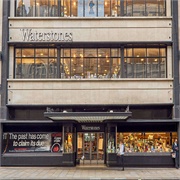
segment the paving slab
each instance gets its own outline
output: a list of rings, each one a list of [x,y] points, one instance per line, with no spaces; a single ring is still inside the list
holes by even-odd
[[[118,168],[111,168],[107,167],[103,168],[93,168],[65,167],[0,167],[0,180],[41,180],[45,179],[50,180],[64,180],[68,179],[81,180],[154,180],[172,180],[180,180],[180,169],[170,168],[125,168],[125,171],[122,171]]]

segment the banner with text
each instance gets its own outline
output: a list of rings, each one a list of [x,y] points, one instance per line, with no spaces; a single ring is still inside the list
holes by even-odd
[[[26,152],[55,152],[55,153],[64,151],[63,150],[62,143],[62,133],[60,132],[47,133],[41,132],[38,133],[34,132],[25,132],[27,133],[19,132],[11,132],[7,133],[3,133],[3,153],[7,153]]]

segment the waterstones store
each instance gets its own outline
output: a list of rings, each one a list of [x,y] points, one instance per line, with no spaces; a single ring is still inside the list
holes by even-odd
[[[173,119],[173,100],[172,95],[173,91],[172,66],[172,39],[170,39],[170,20],[164,16],[169,13],[165,0],[146,0],[142,1],[122,0],[97,0],[91,1],[81,0],[16,0],[9,6],[14,8],[14,16],[9,17],[9,29],[4,31],[9,34],[8,43],[4,46],[9,50],[5,56],[9,61],[7,80],[7,99],[8,119],[1,122],[2,126],[2,151],[1,162],[2,166],[77,166],[101,164],[107,166],[118,166],[116,152],[120,139],[125,142],[125,166],[130,167],[174,167],[174,162],[171,156],[172,144],[178,136],[178,122]],[[137,20],[133,16],[144,16]],[[146,16],[154,16],[147,19]],[[152,27],[157,26],[156,31]],[[164,18],[156,18],[160,16]]]

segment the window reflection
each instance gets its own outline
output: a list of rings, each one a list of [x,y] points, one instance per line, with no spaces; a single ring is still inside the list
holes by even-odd
[[[129,48],[125,49],[125,58],[124,62],[125,76],[128,78],[165,78],[166,76],[166,49],[164,48]],[[164,57],[162,58],[159,57]]]
[[[57,78],[57,50],[53,48],[24,48],[20,49],[18,47],[15,51],[16,57],[16,62],[15,77],[18,78]],[[49,55],[49,53],[51,55],[51,59]]]
[[[39,17],[77,17],[105,17],[132,16],[165,16],[165,0],[135,0],[137,1],[131,0],[60,0],[16,0],[16,16],[30,17],[34,16]],[[121,9],[125,11],[121,13]]]
[[[123,77],[128,78],[166,78],[167,71],[166,73],[167,59],[166,48],[161,47],[157,48],[124,48],[124,57],[125,58],[121,59],[121,48],[62,48],[59,53],[61,57],[57,57],[57,48],[15,48],[15,78],[78,78],[76,79],[85,78],[119,78]],[[121,65],[121,61],[123,61],[123,68]]]

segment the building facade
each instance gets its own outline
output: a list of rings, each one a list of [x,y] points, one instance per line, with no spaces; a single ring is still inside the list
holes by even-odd
[[[125,0],[4,0],[0,6],[3,10],[2,19],[2,49],[1,108],[1,166],[17,166],[21,165],[44,166],[72,166],[88,164],[103,164],[107,166],[118,166],[116,154],[119,140],[123,140],[125,144],[125,166],[132,167],[142,166],[147,167],[151,166],[174,167],[174,161],[171,157],[172,144],[177,137],[179,139],[179,61],[178,54],[179,50],[178,39],[178,1],[168,0],[145,0],[141,1]]]

